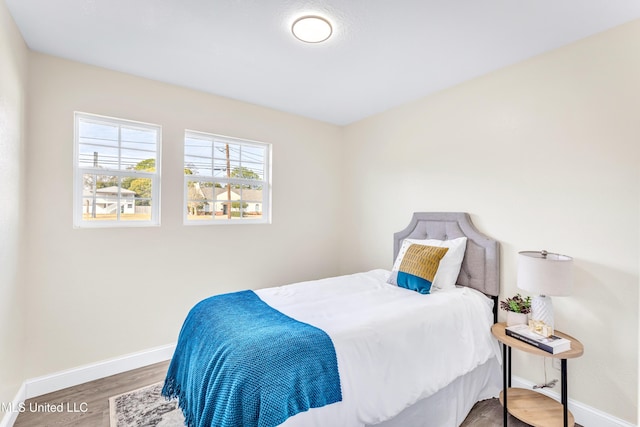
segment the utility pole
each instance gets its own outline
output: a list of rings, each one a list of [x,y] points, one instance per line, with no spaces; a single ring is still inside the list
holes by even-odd
[[[92,211],[92,218],[96,218],[96,203],[97,181],[97,174],[94,174],[93,184]],[[93,164],[94,168],[98,168],[98,152],[94,152],[93,155]]]
[[[231,209],[232,205],[231,200],[231,187],[230,182],[227,182],[227,213],[228,219],[232,219],[231,213]],[[230,155],[229,144],[226,144],[226,157],[227,177],[229,178],[231,177],[230,162]]]

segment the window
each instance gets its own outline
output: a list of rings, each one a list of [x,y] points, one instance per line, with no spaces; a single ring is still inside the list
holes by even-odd
[[[185,224],[237,223],[270,223],[270,174],[271,146],[268,144],[191,131],[186,131],[185,136],[184,152]]]
[[[74,200],[74,227],[136,226],[159,225],[160,163],[160,150],[161,126],[154,125],[81,113],[75,113],[74,175],[75,183]]]

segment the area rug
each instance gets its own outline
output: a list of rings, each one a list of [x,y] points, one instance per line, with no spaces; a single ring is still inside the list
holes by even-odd
[[[178,406],[176,399],[168,401],[160,394],[164,383],[161,382],[135,390],[131,391],[109,398],[110,414],[110,427],[137,427],[144,426],[167,427],[178,427],[184,425],[184,418],[182,413]]]

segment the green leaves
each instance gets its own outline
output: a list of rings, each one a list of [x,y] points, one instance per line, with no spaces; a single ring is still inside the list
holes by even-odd
[[[530,313],[531,307],[531,299],[528,295],[525,299],[518,292],[514,297],[510,298],[506,298],[506,300],[500,302],[500,308],[506,311],[511,311],[511,312],[527,314]]]

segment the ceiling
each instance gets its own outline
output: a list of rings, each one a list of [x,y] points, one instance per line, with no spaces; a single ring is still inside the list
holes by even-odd
[[[214,0],[5,0],[27,44],[32,50],[252,103],[339,125],[344,125],[583,38],[640,17],[640,1],[634,0]],[[297,17],[312,13],[326,17],[334,24],[333,36],[323,44],[305,44],[292,36],[290,26]]]

